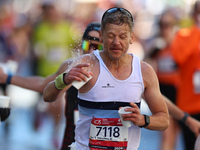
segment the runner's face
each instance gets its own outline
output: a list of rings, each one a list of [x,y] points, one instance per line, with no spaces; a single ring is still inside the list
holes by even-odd
[[[102,43],[97,41],[91,40],[89,40],[87,41],[89,45],[88,46],[88,51],[83,50],[85,51],[82,51],[85,53],[83,54],[91,53],[95,50],[100,47],[101,44],[102,46]],[[95,38],[99,38],[99,32],[95,31],[91,31],[87,34],[90,36]]]
[[[111,59],[116,60],[120,59],[128,50],[129,46],[129,44],[132,44],[133,42],[133,34],[130,30],[129,26],[127,24],[119,25],[111,24],[107,24],[105,27],[104,31],[100,33],[100,41],[104,42],[103,43],[104,50]]]
[[[164,15],[161,19],[160,24],[161,34],[165,37],[169,37],[167,36],[171,35],[173,28],[175,25],[175,21],[176,23],[175,17],[169,14]]]

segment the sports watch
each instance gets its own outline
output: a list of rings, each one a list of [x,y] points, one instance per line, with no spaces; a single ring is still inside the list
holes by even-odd
[[[141,128],[148,126],[150,123],[150,117],[148,115],[144,115],[145,123],[143,126],[138,126]]]

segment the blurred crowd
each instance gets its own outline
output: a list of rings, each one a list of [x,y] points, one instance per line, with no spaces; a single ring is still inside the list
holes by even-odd
[[[55,72],[63,61],[70,58],[75,58],[81,54],[81,41],[82,35],[89,22],[99,22],[104,11],[111,7],[117,6],[125,8],[131,12],[135,20],[135,41],[129,49],[130,52],[135,54],[146,61],[150,63],[158,74],[160,86],[164,90],[169,92],[164,94],[176,104],[176,89],[179,84],[179,79],[177,76],[177,65],[172,62],[170,57],[166,58],[162,56],[170,55],[166,48],[172,42],[174,35],[180,28],[187,27],[191,27],[193,23],[191,16],[192,10],[192,6],[195,2],[195,0],[182,0],[184,1],[176,0],[171,1],[161,0],[83,0],[27,0],[0,0],[0,64],[10,64],[14,69],[15,74],[26,76],[33,75],[47,76]],[[179,128],[176,122],[172,119],[171,123],[173,126],[165,133],[163,133],[163,146],[162,150],[165,150],[165,144],[169,146],[173,147],[176,141],[176,133],[179,133]],[[56,116],[63,113],[63,109],[54,109],[62,107],[63,101],[60,101],[61,103],[48,107],[49,112],[57,110],[56,112],[52,113],[55,119],[56,125],[61,121]],[[6,85],[0,84],[4,95],[6,95]],[[37,127],[40,121],[36,119],[35,126]],[[166,77],[166,71],[170,72],[170,76]],[[164,54],[159,52],[164,49],[165,49]],[[56,140],[54,145],[58,145]]]
[[[69,1],[60,0],[56,1],[52,0],[29,0],[25,1],[17,0],[0,0],[0,36],[1,40],[0,57],[1,62],[5,62],[8,60],[15,60],[18,64],[17,73],[26,75],[35,74],[46,76],[51,73],[53,73],[57,70],[57,66],[64,60],[79,55],[79,51],[81,36],[88,23],[96,21],[96,22],[100,22],[101,16],[106,9],[115,6],[120,6],[129,10],[135,18],[135,34],[137,43],[136,44],[138,51],[141,50],[142,52],[133,51],[142,57],[144,57],[143,51],[146,55],[150,52],[151,42],[149,42],[159,31],[158,23],[161,13],[169,7],[180,21],[178,27],[188,26],[191,24],[190,19],[190,8],[188,5],[195,3],[191,1],[180,2],[172,1],[174,2],[158,1],[155,0],[150,3],[148,1],[130,0],[123,1],[121,0],[92,0],[88,1],[80,0],[67,0]]]

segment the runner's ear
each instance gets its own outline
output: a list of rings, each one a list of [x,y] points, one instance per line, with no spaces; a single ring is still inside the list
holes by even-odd
[[[133,44],[134,40],[134,31],[133,33],[132,31],[131,36],[130,44]]]
[[[99,40],[102,44],[103,43],[102,32],[103,31],[99,30],[99,34],[100,36]]]

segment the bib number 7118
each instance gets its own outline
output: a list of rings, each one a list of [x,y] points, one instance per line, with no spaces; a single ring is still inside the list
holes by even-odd
[[[111,127],[107,126],[109,127],[105,126],[103,127],[101,126],[97,126],[95,127],[99,130],[98,131],[96,135],[97,136],[101,135],[105,137],[113,137],[118,138],[120,135],[120,128],[118,127]]]

